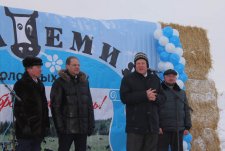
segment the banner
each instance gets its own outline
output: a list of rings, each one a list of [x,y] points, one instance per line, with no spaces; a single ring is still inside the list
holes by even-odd
[[[52,84],[58,76],[58,71],[65,68],[65,59],[70,56],[75,56],[79,58],[81,66],[81,70],[89,76],[89,79],[93,101],[93,106],[95,114],[96,126],[95,134],[88,138],[88,148],[95,151],[111,150],[114,151],[126,151],[125,116],[125,107],[121,102],[119,94],[120,83],[123,75],[130,73],[134,70],[133,62],[134,56],[137,52],[143,52],[148,55],[150,67],[156,70],[159,60],[155,48],[156,41],[154,39],[153,34],[157,26],[157,23],[146,22],[134,20],[96,20],[85,18],[75,18],[30,10],[18,9],[0,6],[0,75],[4,80],[5,83],[12,87],[15,82],[22,77],[24,70],[21,61],[24,57],[30,55],[39,57],[43,60],[44,64],[42,68],[42,75],[40,78],[43,82],[46,88],[46,92],[48,100]],[[12,101],[8,90],[0,83],[0,128],[2,137],[7,124],[12,121]],[[51,135],[46,139],[47,143],[43,144],[43,148],[47,148],[51,150],[57,150],[57,138],[52,121],[51,121]],[[5,138],[10,140],[10,133],[7,133]]]

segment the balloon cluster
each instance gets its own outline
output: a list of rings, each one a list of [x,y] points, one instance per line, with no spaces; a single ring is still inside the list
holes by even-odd
[[[179,88],[184,89],[184,83],[187,81],[188,77],[186,73],[185,72],[185,60],[183,56],[183,51],[181,41],[180,43],[179,32],[175,29],[171,28],[170,26],[167,26],[162,29],[161,28],[161,27],[156,29],[154,33],[154,37],[157,41],[157,47],[156,49],[159,55],[160,59],[160,61],[158,65],[158,69],[163,72],[166,70],[171,69],[173,69],[177,71],[178,75],[177,84],[181,87]],[[164,79],[163,78],[163,75],[161,73],[160,78]]]
[[[183,140],[183,149],[184,151],[188,151],[191,150],[191,146],[192,136],[189,132],[187,135],[184,135]]]

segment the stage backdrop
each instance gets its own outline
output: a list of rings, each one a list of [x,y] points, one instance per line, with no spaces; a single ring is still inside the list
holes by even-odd
[[[125,151],[126,146],[125,123],[125,106],[120,102],[119,89],[121,80],[123,76],[133,70],[133,60],[134,56],[137,52],[141,51],[147,54],[149,58],[151,67],[157,69],[158,57],[155,48],[155,41],[153,35],[157,25],[156,23],[146,22],[134,20],[96,20],[85,18],[75,18],[28,10],[9,8],[0,6],[0,74],[6,83],[12,87],[16,80],[20,79],[24,71],[21,61],[24,57],[30,55],[39,57],[43,60],[44,64],[42,68],[43,72],[41,79],[44,83],[48,100],[53,81],[58,77],[57,72],[65,67],[65,61],[68,56],[75,56],[79,58],[81,66],[81,70],[86,73],[89,77],[90,84],[93,101],[93,106],[95,114],[96,126],[95,134],[88,139],[88,147],[92,150],[100,151],[102,150]],[[0,107],[1,139],[7,124],[12,120],[12,101],[8,90],[0,83]],[[51,126],[51,135],[47,140],[47,144],[43,144],[44,148],[56,150],[57,146],[57,139],[53,124]],[[10,139],[11,134],[7,132],[5,139]]]

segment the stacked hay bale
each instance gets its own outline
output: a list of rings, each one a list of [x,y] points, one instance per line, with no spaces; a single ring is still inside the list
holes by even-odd
[[[218,135],[216,131],[217,130],[217,126],[219,119],[219,110],[217,104],[217,93],[214,81],[207,79],[208,73],[212,67],[212,62],[210,52],[210,48],[208,38],[205,30],[201,28],[186,26],[182,26],[174,24],[163,24],[162,22],[162,26],[168,25],[178,30],[180,34],[181,43],[182,43],[184,51],[184,57],[186,60],[186,72],[188,75],[189,79],[186,84],[186,91],[190,106],[193,108],[194,112],[192,112],[192,120],[193,126],[191,130],[191,134],[193,135],[192,147],[192,151],[220,151],[220,143]]]

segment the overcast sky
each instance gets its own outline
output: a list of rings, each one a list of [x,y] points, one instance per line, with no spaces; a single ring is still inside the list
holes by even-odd
[[[225,0],[179,0],[59,0],[61,1],[53,0],[0,0],[0,4],[3,5],[12,7],[30,9],[34,9],[39,11],[48,12],[75,17],[85,17],[95,19],[135,19],[148,21],[152,22],[156,22],[160,21],[168,23],[175,23],[183,25],[188,25],[202,27],[208,31],[208,37],[210,41],[212,58],[213,60],[213,68],[209,76],[212,79],[216,82],[216,86],[219,92],[225,91],[225,82],[224,78],[225,74],[225,28]]]

